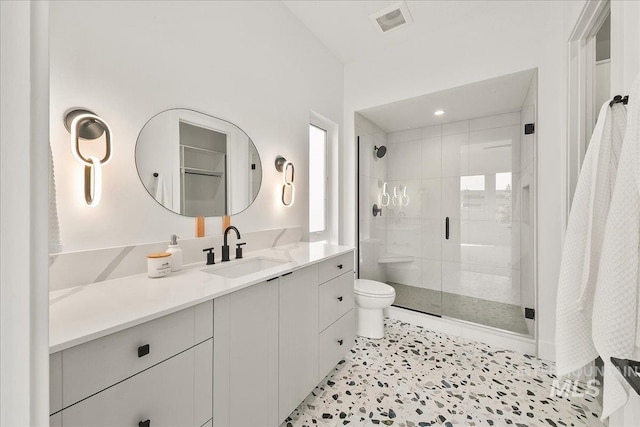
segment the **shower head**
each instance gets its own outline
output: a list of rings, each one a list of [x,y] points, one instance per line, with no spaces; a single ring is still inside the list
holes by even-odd
[[[381,147],[374,146],[374,149],[378,158],[382,158],[386,154],[387,148],[386,150],[386,146],[379,146]]]

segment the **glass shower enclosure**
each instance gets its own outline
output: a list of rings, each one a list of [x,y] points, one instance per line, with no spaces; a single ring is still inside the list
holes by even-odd
[[[535,124],[537,90],[535,70],[524,72],[455,89],[458,99],[446,108],[447,93],[437,93],[357,112],[355,119],[358,142],[358,189],[359,277],[384,282],[394,287],[396,292],[395,306],[443,317],[456,319],[531,337],[534,336],[535,282],[534,220],[535,216],[535,132],[525,132],[525,124]],[[480,105],[471,98],[494,88],[501,91],[510,90],[511,99],[500,105],[500,97],[488,102],[494,104],[467,113],[452,114],[454,121],[448,121],[447,114],[436,120],[432,112],[436,106],[444,106],[448,114],[462,109],[458,103]],[[407,114],[412,105],[426,113]]]

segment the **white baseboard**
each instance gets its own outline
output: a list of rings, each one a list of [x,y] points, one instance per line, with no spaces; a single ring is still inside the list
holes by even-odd
[[[539,340],[538,345],[538,356],[539,358],[551,361],[555,361],[555,343],[547,341]]]
[[[526,354],[536,355],[537,351],[536,344],[534,339],[470,324],[452,319],[441,318],[397,307],[390,307],[384,311],[387,317],[416,325],[421,326],[434,331],[461,337],[469,340],[482,342],[495,347],[511,350]]]

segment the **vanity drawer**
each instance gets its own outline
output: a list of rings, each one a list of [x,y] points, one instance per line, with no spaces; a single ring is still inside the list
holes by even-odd
[[[62,395],[62,352],[57,352],[50,355],[49,368],[50,377],[49,384],[50,389],[49,394],[50,401],[49,408],[49,413],[52,414],[62,409],[63,408]]]
[[[319,283],[323,283],[347,272],[353,272],[354,266],[353,252],[349,252],[349,253],[338,256],[322,262],[319,265]]]
[[[62,411],[62,423],[63,427],[116,426],[139,426],[149,419],[149,426],[158,427],[193,426],[194,374],[194,347],[149,369],[99,393]]]
[[[336,365],[353,346],[355,337],[355,323],[354,310],[351,310],[324,331],[319,336],[319,378],[324,378]]]
[[[318,288],[319,296],[319,329],[321,332],[354,307],[354,278],[352,273],[348,272],[329,281],[323,284]]]
[[[66,407],[131,376],[187,349],[194,345],[194,307],[186,309],[74,347],[63,351],[62,360],[62,370],[63,406]]]

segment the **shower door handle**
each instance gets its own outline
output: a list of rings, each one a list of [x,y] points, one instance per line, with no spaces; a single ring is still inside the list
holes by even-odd
[[[449,222],[449,217],[446,217],[445,220],[445,239],[448,240],[449,240],[450,230]]]

